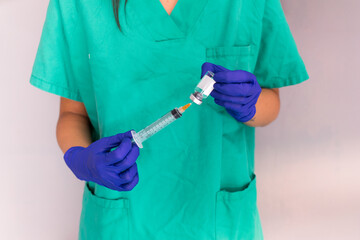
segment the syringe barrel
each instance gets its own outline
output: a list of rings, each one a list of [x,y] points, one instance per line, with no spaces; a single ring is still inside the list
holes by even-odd
[[[177,119],[181,117],[181,114],[177,108],[176,108],[171,111],[162,117],[157,120],[153,123],[137,133],[133,131],[132,132],[133,138],[136,144],[141,148],[142,148],[142,142],[143,142],[164,128],[173,122]]]

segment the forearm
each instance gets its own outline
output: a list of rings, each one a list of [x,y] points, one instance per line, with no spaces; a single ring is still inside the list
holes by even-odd
[[[255,106],[256,106],[256,113],[254,117],[249,121],[244,123],[245,124],[252,127],[257,127],[266,126],[277,118],[280,108],[280,104],[279,89],[274,89],[262,88],[262,91]]]
[[[91,142],[90,121],[89,121],[88,117],[78,114],[70,112],[63,112],[59,117],[56,131],[57,139],[59,146],[64,153],[70,148],[74,146],[80,146],[85,147],[90,146]]]

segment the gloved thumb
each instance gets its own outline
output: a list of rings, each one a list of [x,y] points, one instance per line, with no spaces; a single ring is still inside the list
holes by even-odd
[[[121,133],[111,136],[103,138],[94,143],[92,147],[94,149],[98,152],[108,152],[113,148],[119,146],[121,142],[124,138],[130,138],[131,140],[132,136],[131,131],[127,131],[129,132]]]
[[[202,69],[201,78],[205,75],[207,71],[210,71],[214,73],[215,74],[219,72],[225,71],[229,71],[229,70],[219,65],[215,65],[215,64],[208,62],[206,62],[202,64]]]

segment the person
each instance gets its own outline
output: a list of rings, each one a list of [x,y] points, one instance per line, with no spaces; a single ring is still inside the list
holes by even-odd
[[[230,0],[170,0],[115,0],[111,1],[87,0],[50,0],[46,18],[30,81],[32,85],[48,92],[61,96],[60,113],[57,128],[57,139],[67,165],[77,178],[85,182],[79,233],[79,239],[126,239],[217,240],[263,239],[256,199],[256,180],[254,162],[255,127],[266,126],[277,118],[280,106],[279,88],[300,83],[308,79],[308,75],[286,20],[279,0],[234,1]],[[141,151],[133,141],[129,130],[140,130],[160,117],[171,109],[186,104],[200,77],[210,70],[214,72],[215,85],[211,96],[200,105],[193,104],[180,119],[147,141]]]

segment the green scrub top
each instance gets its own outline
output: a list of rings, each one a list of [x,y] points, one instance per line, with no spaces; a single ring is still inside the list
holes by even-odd
[[[92,125],[93,140],[134,129],[139,131],[172,109],[186,104],[200,78],[202,64],[206,61],[221,65],[231,70],[240,69],[254,73],[260,85],[265,88],[277,88],[302,82],[308,78],[306,70],[288,26],[279,0],[179,0],[170,16],[166,13],[159,0],[128,0],[127,5],[121,0],[119,14],[122,32],[116,27],[111,0],[50,0],[47,14],[30,82],[42,90],[84,103]],[[256,201],[256,178],[254,172],[254,142],[255,129],[238,122],[227,113],[224,108],[215,104],[212,98],[208,98],[201,106],[194,105],[184,113],[183,117],[145,142],[137,162],[140,182],[132,191],[118,192],[91,182],[85,183],[79,234],[79,239],[164,240],[218,240],[263,239]]]

